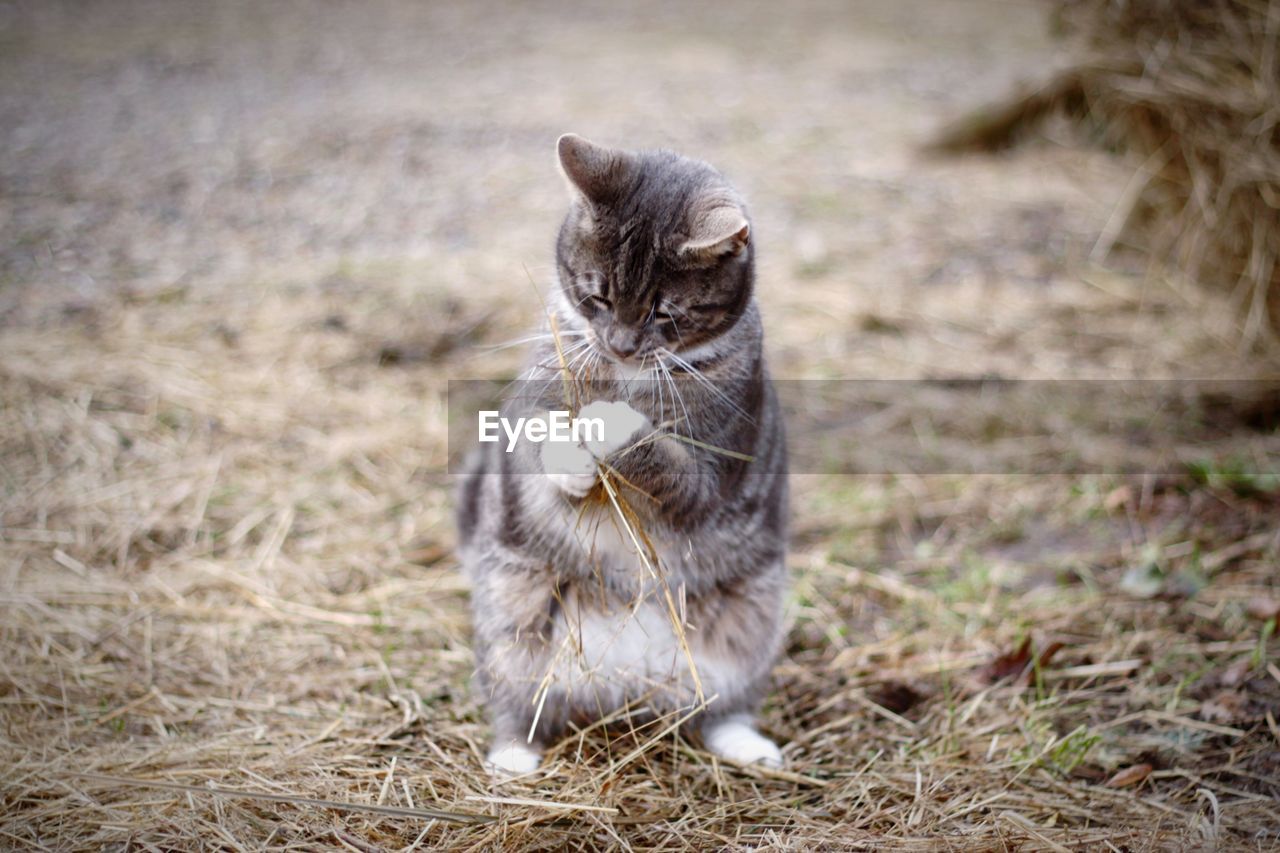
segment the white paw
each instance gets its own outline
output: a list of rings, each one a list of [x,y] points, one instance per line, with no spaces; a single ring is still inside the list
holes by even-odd
[[[502,745],[495,745],[488,754],[485,765],[489,773],[496,778],[507,779],[530,773],[539,767],[541,759],[539,753],[520,743],[512,741]]]
[[[631,445],[637,432],[648,425],[648,419],[624,401],[595,401],[583,407],[576,416],[580,419],[597,419],[603,424],[603,437],[598,439],[594,437],[599,433],[592,431],[593,440],[586,442],[586,448],[598,459],[603,459],[621,448]]]
[[[745,715],[736,715],[708,723],[703,732],[703,737],[706,747],[715,754],[732,762],[745,765],[758,763],[770,768],[781,768],[783,764],[782,752],[772,741],[758,733]]]
[[[541,459],[544,471],[551,483],[560,490],[574,497],[582,497],[594,486],[598,473],[596,460],[588,451],[579,445],[567,442],[547,441],[541,445]]]

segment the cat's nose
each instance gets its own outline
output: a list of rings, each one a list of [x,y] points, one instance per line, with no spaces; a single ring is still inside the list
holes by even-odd
[[[638,335],[628,329],[621,331],[612,331],[608,334],[605,342],[611,354],[620,359],[626,359],[632,357],[640,349],[640,339]]]

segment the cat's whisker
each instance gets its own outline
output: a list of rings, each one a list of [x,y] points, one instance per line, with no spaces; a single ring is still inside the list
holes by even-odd
[[[543,361],[535,365],[536,367],[559,368],[562,366],[561,359],[571,354],[578,353],[589,345],[589,342],[578,342],[564,349],[557,351],[554,362]]]
[[[673,329],[675,332],[680,347],[684,348],[685,345],[678,325],[673,325]]]
[[[555,339],[557,335],[550,332],[546,332],[512,340],[497,344],[479,348],[486,351],[498,351],[526,344]],[[559,332],[559,337],[579,337],[585,335],[585,331],[577,331],[572,330]]]
[[[567,369],[571,374],[574,361],[582,355],[582,351],[586,348],[584,344],[580,343],[555,354],[551,359],[534,363],[522,373],[517,381],[529,382],[538,378],[540,371],[552,371],[562,378]],[[513,383],[509,383],[502,391],[504,396]],[[567,359],[567,355],[576,353],[573,360]]]
[[[586,358],[582,363],[582,369],[578,371],[577,379],[581,382],[590,382],[591,376],[600,357],[599,351],[593,346],[586,351]]]
[[[674,303],[667,303],[668,310],[674,310],[679,312],[680,316],[687,320],[692,320],[692,318],[685,309]],[[672,328],[676,335],[680,347],[684,348],[685,345],[678,324],[673,323]]]
[[[670,398],[671,415],[669,419],[664,415],[663,422],[678,423],[677,410],[679,401],[669,380],[669,373],[659,357],[655,357],[655,363],[657,368],[656,381],[665,398]]]
[[[683,370],[713,393],[723,402],[728,405],[744,417],[754,423],[754,419],[711,380],[686,360],[667,349],[666,354]]]
[[[561,354],[566,357],[570,355],[574,355],[575,359],[581,357],[584,352],[588,351],[591,345],[589,341],[582,341],[564,349]]]
[[[658,385],[659,392],[671,396],[671,405],[672,423],[675,424],[676,418],[676,395],[671,387],[671,378],[668,377],[667,370],[667,366],[658,361],[658,378],[654,380]],[[666,423],[667,418],[663,418],[663,423]]]
[[[656,362],[656,367],[654,383],[656,393],[659,400],[659,423],[666,423],[666,389],[665,376],[662,370],[660,362]],[[674,410],[675,401],[672,398],[672,405]]]
[[[659,424],[666,421],[665,408],[666,404],[662,379],[662,365],[658,355],[653,353],[655,375],[650,393],[652,399],[656,394],[659,411]]]
[[[593,342],[589,341],[584,341],[583,345],[574,349],[575,355],[569,366],[575,368],[580,362],[584,367],[589,366],[594,357],[598,356],[597,350]]]
[[[749,416],[724,395],[723,391],[718,388],[697,369],[672,351],[662,348],[663,355],[675,362],[676,366],[695,379],[699,379],[730,404],[735,409],[750,420]],[[685,405],[685,394],[680,393],[680,383],[672,373],[671,367],[663,361],[663,369],[667,371],[667,379],[680,403],[681,410],[685,411],[685,424],[691,424],[692,420],[689,414],[689,406]]]
[[[684,421],[687,430],[689,424],[693,423],[678,382],[672,374],[669,366],[665,361],[661,361],[662,366],[667,380],[671,386],[673,394],[678,401],[681,408],[684,413]],[[663,355],[671,357],[675,355],[664,348],[659,352]]]

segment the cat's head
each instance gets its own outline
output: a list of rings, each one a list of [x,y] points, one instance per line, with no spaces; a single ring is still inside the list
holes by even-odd
[[[589,330],[596,347],[615,361],[637,362],[662,348],[674,352],[690,350],[721,337],[742,318],[751,302],[753,274],[751,227],[745,207],[725,178],[710,165],[666,151],[631,152],[602,147],[570,133],[557,141],[559,163],[572,191],[572,204],[558,236],[556,256],[558,274],[570,319]]]

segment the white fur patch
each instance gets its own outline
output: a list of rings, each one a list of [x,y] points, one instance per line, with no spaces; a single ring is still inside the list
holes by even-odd
[[[586,682],[599,678],[614,681],[669,681],[679,672],[679,649],[669,615],[659,612],[656,606],[646,604],[635,610],[614,614],[601,614],[589,611],[567,615],[565,629],[581,649],[574,662],[575,677]]]
[[[783,763],[781,751],[774,743],[757,732],[746,715],[733,715],[722,719],[709,722],[703,732],[704,743],[710,751],[730,761],[745,765],[758,763],[768,767],[780,768]]]
[[[570,606],[557,625],[560,653],[555,666],[555,685],[566,693],[573,705],[595,711],[609,711],[642,697],[663,708],[687,707],[698,701],[696,684],[691,672],[690,657],[706,698],[734,690],[744,677],[737,665],[697,652],[695,627],[684,627],[688,649],[679,639],[672,614],[656,595],[639,606],[606,613]]]
[[[530,773],[537,769],[541,761],[541,755],[525,745],[513,741],[493,746],[486,757],[486,768],[492,776],[503,778],[510,778]]]

